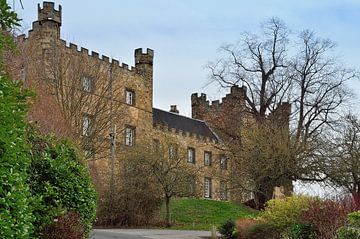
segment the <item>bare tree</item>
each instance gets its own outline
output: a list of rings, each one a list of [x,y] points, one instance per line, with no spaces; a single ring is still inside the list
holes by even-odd
[[[347,81],[358,77],[357,72],[341,65],[338,59],[330,54],[335,45],[329,40],[318,39],[311,31],[304,31],[298,36],[299,42],[295,42],[293,49],[289,49],[291,39],[287,28],[280,20],[272,18],[262,26],[262,35],[244,34],[239,43],[225,46],[221,48],[225,56],[215,63],[210,63],[209,68],[211,72],[211,82],[217,82],[222,87],[228,87],[238,84],[242,84],[247,87],[246,105],[243,116],[235,115],[240,118],[250,116],[255,124],[263,124],[270,120],[276,124],[282,123],[284,128],[288,128],[291,139],[288,144],[289,150],[292,154],[293,159],[286,175],[290,181],[298,179],[307,180],[324,180],[318,172],[316,160],[319,156],[316,151],[320,137],[326,128],[331,127],[339,117],[339,110],[348,100],[350,92],[346,86]],[[233,151],[240,150],[247,143],[246,138],[241,136],[241,129],[238,129],[237,137],[231,136],[230,146],[238,145],[238,148],[229,147]],[[281,113],[280,107],[282,102],[287,102],[291,103],[293,110],[289,119]],[[266,189],[262,194],[269,196],[265,191],[270,191]],[[264,161],[264,167],[270,166]],[[234,145],[234,140],[240,141]]]
[[[185,149],[179,147],[176,143],[176,141],[169,136],[164,136],[166,144],[160,145],[154,145],[154,147],[147,147],[140,143],[134,149],[128,158],[134,161],[141,163],[143,169],[142,173],[143,177],[150,177],[151,181],[155,181],[164,199],[166,212],[165,217],[167,226],[171,226],[170,211],[170,201],[173,196],[193,196],[196,194],[195,190],[197,178],[202,169],[201,167],[187,163],[186,158]]]
[[[337,129],[337,133],[332,135],[334,136],[328,139],[328,147],[323,152],[326,157],[324,161],[324,168],[323,174],[327,177],[329,182],[335,186],[343,189],[352,196],[355,206],[360,207],[360,122],[359,118],[349,113],[342,121],[342,124]]]
[[[17,72],[24,72],[25,86],[36,88],[37,98],[29,114],[30,119],[40,125],[40,129],[46,133],[54,133],[58,135],[72,138],[85,152],[86,159],[95,160],[110,157],[110,141],[109,134],[113,132],[115,123],[119,121],[120,117],[127,117],[123,106],[124,102],[124,87],[128,79],[127,73],[119,74],[119,65],[111,64],[106,60],[101,60],[96,57],[91,57],[87,53],[77,51],[76,47],[65,47],[64,43],[59,40],[52,41],[46,51],[39,49],[38,42],[27,40],[24,45],[20,45],[19,64],[22,68]]]
[[[290,84],[289,79],[285,77],[285,71],[288,63],[286,60],[288,37],[289,32],[285,25],[278,19],[272,18],[262,26],[262,32],[260,36],[248,33],[243,33],[240,41],[236,44],[229,44],[221,47],[221,51],[226,55],[215,63],[210,63],[208,66],[211,72],[211,80],[219,83],[221,87],[228,87],[239,84],[243,84],[247,87],[248,93],[245,99],[251,113],[260,121],[266,117],[266,114],[274,110],[286,97]]]

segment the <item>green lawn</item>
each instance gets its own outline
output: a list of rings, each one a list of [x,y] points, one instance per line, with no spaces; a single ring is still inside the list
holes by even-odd
[[[180,199],[173,199],[171,202],[171,220],[173,223],[172,229],[183,229],[206,230],[210,230],[213,225],[218,226],[225,221],[230,218],[234,220],[239,218],[250,217],[256,217],[257,211],[249,208],[242,205],[239,205],[229,202],[201,199],[193,199],[184,198]],[[164,210],[163,208],[161,214],[164,215]]]

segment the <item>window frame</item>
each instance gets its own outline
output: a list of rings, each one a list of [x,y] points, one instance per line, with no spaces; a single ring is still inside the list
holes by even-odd
[[[125,138],[124,136],[125,143],[124,141],[125,146],[129,146],[130,147],[134,146],[135,142],[136,134],[136,127],[130,125],[126,125],[125,127],[124,134]],[[131,137],[130,139],[132,140],[128,141],[128,133],[131,133]],[[128,131],[129,130],[131,131]]]
[[[196,155],[195,148],[191,147],[188,147],[187,150],[187,163],[195,164],[196,162]],[[189,152],[192,152],[192,159],[190,162]]]
[[[85,75],[81,77],[81,87],[82,91],[83,91],[87,93],[93,93],[94,91],[94,82],[93,78]],[[88,82],[88,84],[85,83]]]
[[[89,137],[93,133],[94,117],[92,115],[84,113],[82,116],[81,129],[81,136],[85,137]],[[88,119],[88,122],[86,128],[85,130],[85,120],[83,119]]]
[[[125,91],[125,103],[128,105],[135,106],[135,99],[136,95],[134,90],[129,88],[126,88]],[[131,95],[130,102],[128,102],[128,93],[132,94]]]
[[[212,179],[208,177],[205,177],[204,180],[204,198],[212,198]]]
[[[219,184],[219,192],[220,200],[226,201],[228,200],[227,191],[227,185],[226,181],[221,180]]]
[[[210,151],[204,151],[204,165],[207,166],[211,166],[212,164],[212,152]],[[209,155],[209,162],[207,163],[206,155]]]
[[[220,168],[224,170],[227,170],[228,168],[228,159],[224,154],[220,154],[220,160],[219,158],[220,164]],[[224,163],[223,164],[222,159],[224,159]]]
[[[170,143],[169,146],[169,150],[168,148],[169,154],[169,159],[177,159],[178,157],[178,145],[176,144]]]

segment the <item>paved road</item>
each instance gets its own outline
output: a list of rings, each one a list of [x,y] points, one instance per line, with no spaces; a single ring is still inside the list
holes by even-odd
[[[210,237],[210,231],[194,231],[174,230],[170,230],[148,229],[94,229],[90,235],[90,239],[202,239]]]

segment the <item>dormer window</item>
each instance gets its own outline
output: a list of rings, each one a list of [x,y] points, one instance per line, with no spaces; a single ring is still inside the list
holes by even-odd
[[[126,88],[125,95],[125,100],[126,104],[131,105],[135,105],[135,92],[133,90],[127,89]]]
[[[85,76],[84,75],[81,79],[82,86],[82,90],[89,93],[93,92],[93,82],[92,78]]]

